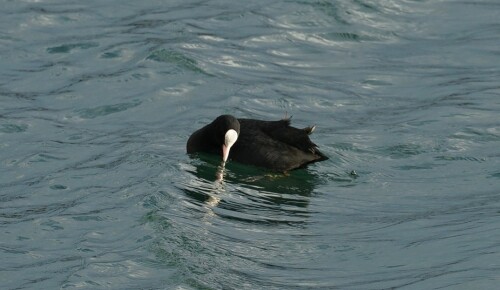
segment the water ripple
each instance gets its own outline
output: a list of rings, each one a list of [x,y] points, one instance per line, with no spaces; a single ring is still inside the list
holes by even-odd
[[[498,4],[491,1],[372,1],[356,0],[326,1],[192,1],[79,1],[4,1],[0,15],[0,166],[1,289],[107,288],[128,289],[349,289],[438,288],[495,289],[499,256],[498,192],[500,177],[498,166],[500,135],[498,120],[499,101]],[[275,120],[292,115],[294,126],[318,126],[312,138],[331,159],[285,175],[228,162],[223,170],[217,156],[186,156],[184,146],[189,134],[224,112],[242,117]]]

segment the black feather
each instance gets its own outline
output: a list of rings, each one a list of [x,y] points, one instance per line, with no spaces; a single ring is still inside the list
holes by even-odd
[[[239,126],[238,130],[239,134],[237,141],[231,149],[229,155],[229,159],[242,163],[268,168],[277,171],[286,171],[306,166],[307,164],[329,159],[316,148],[319,147],[309,139],[309,135],[315,130],[314,126],[301,129],[290,126],[291,121],[291,117],[277,121],[266,121],[251,119],[237,119]],[[206,141],[214,139],[211,136],[217,134],[217,131],[226,131],[230,128],[219,124],[228,124],[234,127],[236,118],[227,115],[219,117],[215,121],[194,133],[188,141],[187,148],[189,153],[201,151],[211,153],[216,153],[221,151],[218,147],[221,143]],[[231,121],[224,120],[228,117]],[[221,125],[224,129],[220,129]]]

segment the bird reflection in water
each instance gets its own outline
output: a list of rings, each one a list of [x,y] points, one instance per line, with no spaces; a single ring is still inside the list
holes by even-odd
[[[273,172],[256,167],[232,162],[221,162],[216,155],[200,153],[193,156],[190,169],[191,175],[188,182],[182,186],[185,194],[207,211],[209,215],[213,215],[216,207],[227,210],[241,211],[241,206],[236,205],[249,198],[254,202],[252,206],[272,205],[281,208],[281,206],[293,206],[299,208],[305,208],[309,203],[309,197],[316,187],[324,181],[312,169],[301,169],[292,171],[287,174]],[[259,200],[263,201],[262,205]]]

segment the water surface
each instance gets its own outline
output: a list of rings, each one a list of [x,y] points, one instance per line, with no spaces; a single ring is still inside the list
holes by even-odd
[[[1,1],[0,15],[0,230],[0,289],[496,289],[500,279],[500,152],[500,96],[499,3],[492,1],[245,1]],[[228,113],[239,117],[278,120],[288,113],[297,127],[318,126],[311,138],[330,159],[284,176],[229,161],[225,169],[223,183],[216,180],[220,160],[213,156],[186,156],[184,144],[191,133],[217,116]]]

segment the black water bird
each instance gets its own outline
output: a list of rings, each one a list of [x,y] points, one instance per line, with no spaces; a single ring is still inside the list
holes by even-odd
[[[196,131],[189,138],[187,144],[187,153],[205,152],[220,155],[224,163],[229,159],[242,163],[266,168],[276,171],[284,172],[298,168],[302,168],[308,164],[329,159],[318,150],[318,146],[309,139],[309,135],[314,131],[315,126],[300,129],[290,126],[290,117],[277,121],[266,121],[251,119],[238,119],[230,115],[221,115],[211,123]]]

